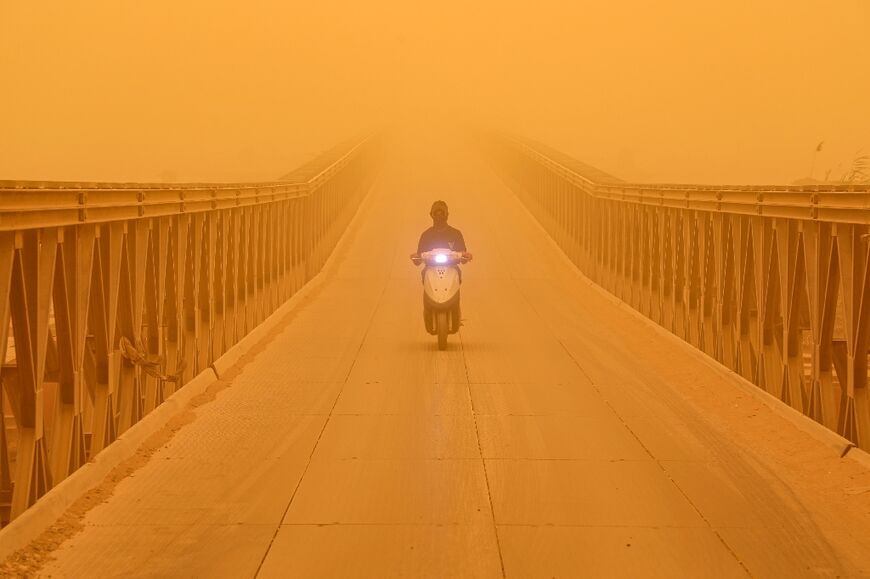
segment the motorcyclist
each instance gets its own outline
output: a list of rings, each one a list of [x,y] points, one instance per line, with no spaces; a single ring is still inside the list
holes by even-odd
[[[461,231],[447,224],[449,212],[446,202],[439,200],[433,203],[430,210],[430,216],[433,221],[433,225],[421,234],[418,244],[417,252],[411,254],[411,258],[418,266],[421,262],[421,253],[439,248],[445,248],[462,253],[464,262],[469,260],[473,257],[468,251]]]
[[[430,214],[434,224],[422,233],[418,242],[417,251],[410,256],[415,265],[422,263],[421,254],[428,251],[445,248],[462,253],[462,263],[472,260],[472,254],[468,252],[463,235],[460,230],[448,225],[447,221],[449,213],[447,203],[441,200],[437,200],[431,205]],[[424,318],[427,329],[430,333],[434,331],[431,325],[431,316],[424,301]],[[456,328],[460,325],[460,315],[458,307],[454,312]],[[459,281],[462,281],[460,269]]]

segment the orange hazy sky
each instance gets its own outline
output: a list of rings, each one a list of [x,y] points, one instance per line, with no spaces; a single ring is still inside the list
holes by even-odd
[[[533,2],[450,0],[426,3],[393,0],[300,2],[271,0],[127,0],[0,0],[0,179],[239,181],[275,178],[338,140],[394,119],[437,118],[450,114],[475,115],[539,139],[628,180],[727,183],[786,183],[809,175],[817,143],[826,142],[815,160],[814,177],[842,174],[858,151],[870,152],[870,3],[866,0],[637,0]]]

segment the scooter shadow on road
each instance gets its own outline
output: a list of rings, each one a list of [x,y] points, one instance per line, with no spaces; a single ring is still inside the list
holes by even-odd
[[[459,333],[451,335],[448,341],[446,350],[439,350],[437,342],[434,337],[429,335],[422,331],[419,337],[411,339],[405,339],[397,343],[395,349],[396,353],[401,354],[408,354],[424,352],[429,353],[461,353],[464,351],[472,351],[476,353],[496,352],[500,350],[498,346],[490,341],[483,341],[465,336],[461,336],[462,330]]]
[[[395,351],[400,354],[408,354],[424,352],[439,352],[437,342],[430,336],[422,332],[419,338],[403,340],[396,344]],[[447,350],[442,352],[457,352],[461,351],[461,342],[457,339],[448,342]]]

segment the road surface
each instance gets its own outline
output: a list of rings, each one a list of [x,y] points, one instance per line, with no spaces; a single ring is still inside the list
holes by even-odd
[[[802,458],[769,459],[781,447],[799,449],[813,460],[822,454],[819,445],[769,412],[727,375],[713,371],[701,356],[667,337],[579,276],[510,191],[475,159],[407,148],[391,157],[319,283],[256,353],[241,360],[232,381],[140,469],[116,486],[113,496],[83,518],[84,530],[63,544],[41,574],[54,577],[584,577],[746,577],[857,576],[869,571],[858,547],[843,547],[853,535],[870,536],[821,504],[812,501],[811,474],[788,468]],[[476,260],[464,268],[463,327],[443,353],[422,328],[420,275],[407,258],[428,221],[428,206],[438,197],[450,203],[451,223],[462,229]],[[839,481],[819,488],[833,496]],[[753,433],[750,417],[767,422]]]

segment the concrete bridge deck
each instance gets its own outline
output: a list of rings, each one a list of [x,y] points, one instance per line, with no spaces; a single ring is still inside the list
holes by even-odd
[[[224,387],[143,464],[113,488],[113,494],[83,517],[83,529],[64,543],[41,573],[53,577],[583,577],[781,577],[870,575],[870,475],[856,463],[843,461],[748,392],[743,384],[599,290],[575,271],[510,191],[476,161],[407,151],[389,162],[317,284],[281,325],[224,377]],[[419,273],[407,260],[435,197],[450,202],[452,223],[463,230],[476,259],[465,268],[462,330],[442,353],[421,326]]]

